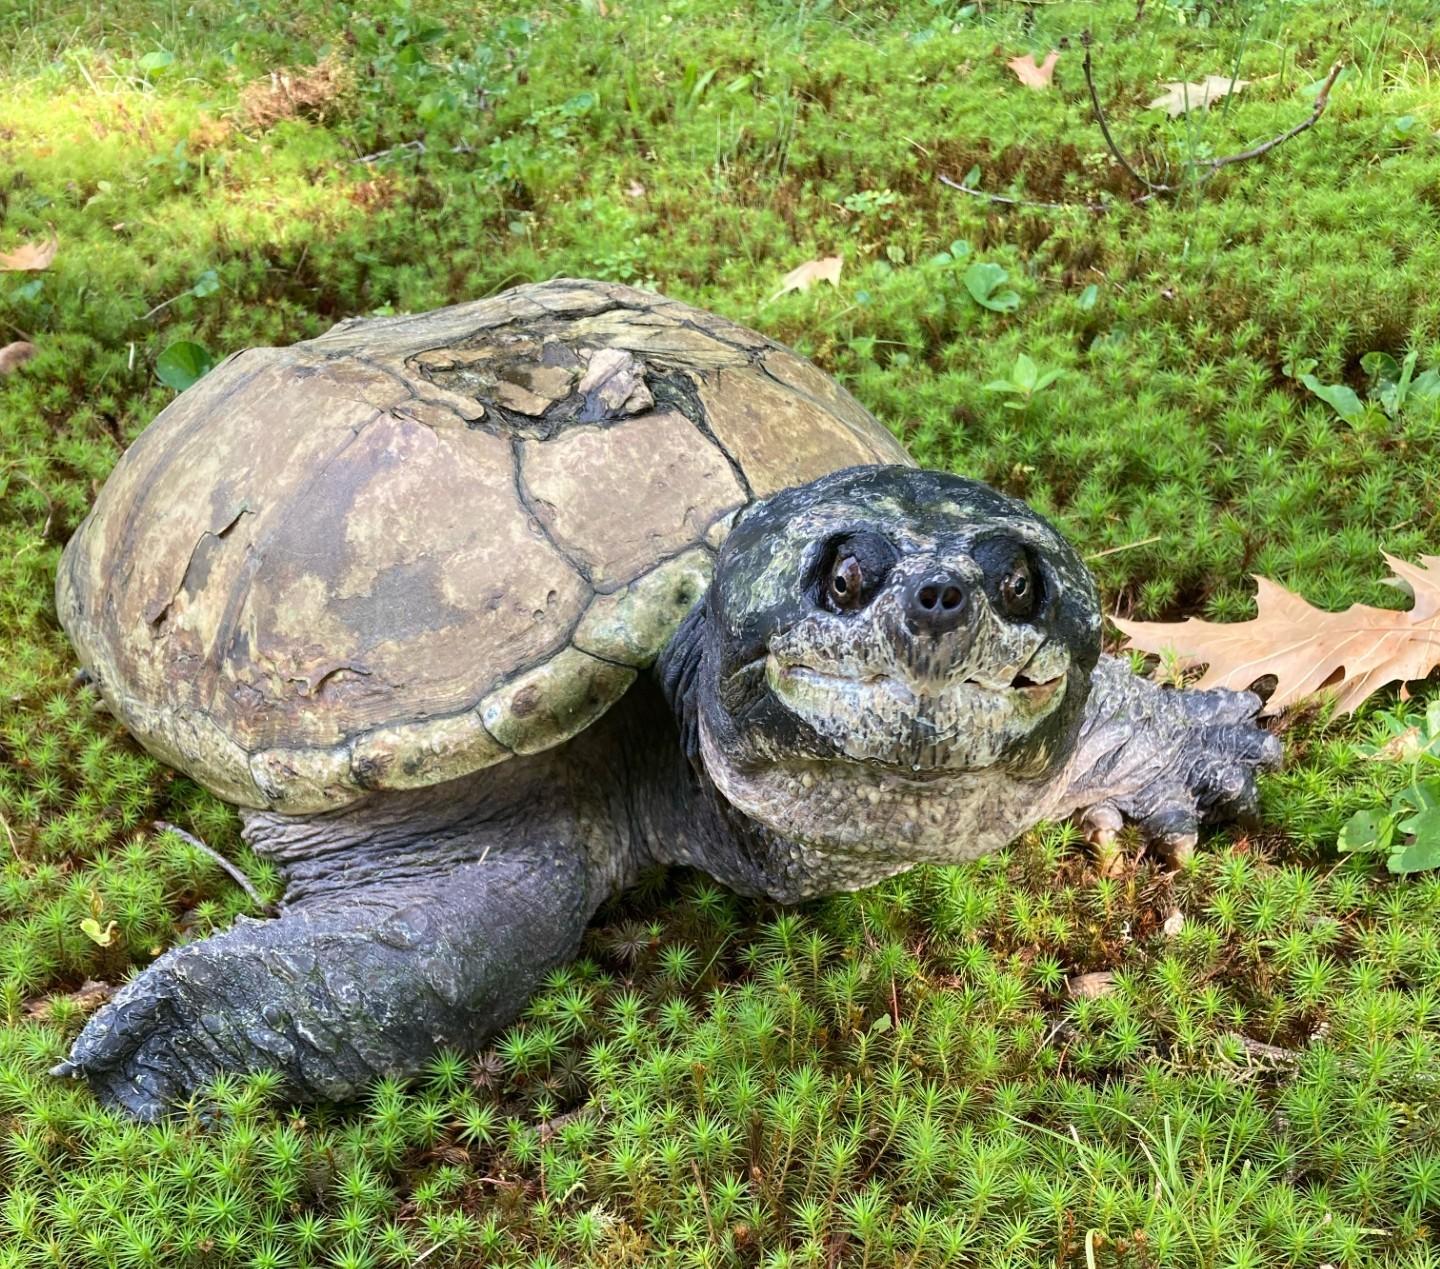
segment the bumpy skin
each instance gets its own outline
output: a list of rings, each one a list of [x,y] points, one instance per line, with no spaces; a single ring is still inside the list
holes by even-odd
[[[440,1045],[473,1046],[514,1017],[545,970],[571,955],[594,908],[649,863],[690,863],[745,893],[789,901],[867,885],[922,862],[959,862],[1002,846],[1036,821],[1085,809],[1102,830],[1128,816],[1155,840],[1183,849],[1203,822],[1256,813],[1255,773],[1279,762],[1279,743],[1253,723],[1260,703],[1247,693],[1165,691],[1099,653],[1100,618],[1093,583],[1075,551],[1029,508],[969,480],[894,466],[838,472],[749,507],[721,551],[714,584],[665,649],[653,678],[642,679],[605,718],[565,745],[425,790],[377,794],[341,812],[304,818],[257,812],[246,819],[249,841],[284,865],[290,885],[284,914],[169,953],[127,987],[87,1025],[62,1073],[85,1075],[103,1097],[142,1117],[157,1117],[218,1071],[275,1067],[294,1098],[352,1097],[377,1075],[415,1072]],[[835,605],[834,577],[846,577],[854,603]],[[1023,570],[1030,599],[1017,611],[1012,583]]]

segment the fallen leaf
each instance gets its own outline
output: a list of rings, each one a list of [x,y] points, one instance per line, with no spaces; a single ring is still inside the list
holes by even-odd
[[[95,980],[87,980],[75,991],[63,996],[72,1002],[83,1012],[87,1014],[92,1012],[111,997],[117,989],[111,984]],[[26,1007],[26,1014],[37,1021],[47,1020],[53,1012],[53,1001],[57,998],[53,996],[27,1002]]]
[[[1069,994],[1074,998],[1095,999],[1109,995],[1114,989],[1114,974],[1109,971],[1097,971],[1074,976],[1068,980],[1067,986]]]
[[[773,300],[784,294],[794,291],[807,292],[817,281],[827,281],[833,286],[837,286],[843,264],[843,257],[837,255],[808,261],[785,275],[780,288],[770,299]]]
[[[1037,91],[1045,90],[1051,86],[1054,72],[1060,53],[1052,50],[1042,63],[1037,64],[1033,54],[1025,54],[1009,60],[1006,64],[1024,86]]]
[[[13,372],[35,355],[37,350],[32,343],[25,341],[17,341],[0,348],[0,377]]]
[[[1169,116],[1174,117],[1199,109],[1205,109],[1227,95],[1243,90],[1251,81],[1223,75],[1209,75],[1199,82],[1178,81],[1164,83],[1166,92],[1149,103],[1149,109],[1164,109]]]
[[[1381,746],[1365,756],[1371,761],[1384,762],[1413,762],[1424,747],[1419,727],[1411,726],[1391,738]]]
[[[28,243],[9,253],[0,252],[0,271],[42,271],[48,268],[53,261],[58,250],[58,238],[52,229],[49,241]]]
[[[1133,647],[1155,654],[1168,649],[1179,656],[1182,667],[1209,666],[1196,687],[1246,688],[1262,677],[1274,675],[1278,681],[1266,709],[1274,713],[1322,690],[1335,690],[1339,710],[1350,714],[1370,695],[1392,682],[1424,679],[1440,661],[1440,556],[1422,556],[1416,565],[1386,554],[1386,563],[1414,595],[1413,606],[1405,612],[1356,604],[1341,612],[1322,611],[1268,578],[1257,577],[1257,617],[1245,622],[1215,623],[1193,618],[1177,623],[1149,623],[1114,619]]]
[[[644,197],[646,193],[646,188],[637,180],[632,180],[627,187],[626,192],[627,196],[631,198],[637,198]]]
[[[1162,925],[1162,933],[1169,938],[1177,937],[1183,929],[1185,920],[1183,912],[1177,908],[1168,915]]]

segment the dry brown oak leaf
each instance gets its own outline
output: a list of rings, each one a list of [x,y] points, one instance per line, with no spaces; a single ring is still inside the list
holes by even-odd
[[[48,241],[23,244],[12,252],[0,252],[0,271],[42,271],[48,269],[58,251],[58,238],[52,231]]]
[[[1060,55],[1058,51],[1051,50],[1042,63],[1037,63],[1033,54],[1021,55],[1007,61],[1006,65],[1023,85],[1037,91],[1043,91],[1051,86],[1054,71]]]
[[[1384,558],[1402,586],[1413,594],[1413,606],[1404,612],[1356,604],[1338,613],[1319,609],[1269,579],[1257,577],[1257,617],[1245,622],[1215,623],[1193,618],[1177,623],[1151,623],[1112,619],[1134,648],[1153,653],[1174,651],[1185,668],[1206,664],[1208,668],[1195,687],[1247,688],[1259,678],[1274,675],[1278,681],[1265,709],[1273,713],[1323,690],[1335,692],[1340,711],[1352,713],[1365,699],[1388,684],[1424,678],[1440,663],[1440,556],[1422,556],[1416,565],[1388,555]]]
[[[837,255],[808,261],[786,274],[781,283],[781,288],[771,297],[771,301],[791,291],[807,291],[818,281],[827,281],[833,286],[838,286],[840,274],[843,266],[843,257]]]

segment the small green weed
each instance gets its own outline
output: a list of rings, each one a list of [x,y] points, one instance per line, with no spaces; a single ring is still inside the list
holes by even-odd
[[[1395,714],[1382,712],[1376,717],[1389,733],[1383,744],[1367,746],[1364,750],[1370,757],[1398,762],[1408,777],[1391,799],[1387,810],[1358,810],[1343,826],[1338,841],[1340,851],[1385,854],[1390,873],[1404,874],[1440,867],[1440,702],[1431,702],[1423,715],[1413,721]]]

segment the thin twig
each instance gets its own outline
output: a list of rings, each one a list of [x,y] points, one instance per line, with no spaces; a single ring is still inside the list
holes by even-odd
[[[257,908],[264,912],[273,911],[272,906],[266,902],[249,878],[234,864],[199,838],[171,823],[161,820],[155,820],[152,825],[157,831],[171,833],[211,858],[245,891]]]
[[[6,463],[0,470],[0,475],[17,479],[27,484],[38,493],[45,503],[47,508],[46,518],[39,532],[39,536],[42,540],[48,540],[54,517],[54,502],[42,486],[18,467],[17,463]]]
[[[413,152],[417,154],[424,154],[429,152],[425,142],[419,138],[362,156],[357,157],[352,161],[363,164],[372,164],[401,152]],[[452,154],[467,154],[474,153],[474,147],[466,142],[461,142],[449,148],[448,152]]]
[[[1294,1050],[1280,1047],[1255,1040],[1241,1033],[1232,1031],[1229,1036],[1239,1042],[1250,1057],[1286,1066],[1293,1066],[1301,1060],[1302,1054]]]
[[[1161,535],[1155,535],[1144,539],[1105,549],[1085,557],[1087,562],[1149,545],[1161,540]]]
[[[187,289],[158,304],[142,316],[139,320],[144,321],[149,319],[165,309],[180,299],[193,293],[192,289]]]
[[[1285,132],[1249,150],[1215,159],[1198,164],[1214,171],[1228,165],[1261,157],[1272,149],[1314,126],[1327,107],[1330,92],[1344,65],[1341,61],[1333,65],[1316,98],[1312,113],[1309,117]]]
[[[1177,188],[1166,184],[1156,184],[1140,174],[1132,165],[1120,149],[1111,134],[1094,79],[1092,61],[1092,37],[1088,30],[1081,35],[1085,51],[1082,67],[1092,106],[1092,110],[1110,152],[1134,181],[1152,194],[1177,192]]]
[[[943,185],[961,192],[991,202],[1007,206],[1053,210],[1080,209],[1095,212],[1103,212],[1109,210],[1110,205],[1102,202],[1051,202],[1013,198],[980,190],[953,180],[942,173],[938,178]]]
[[[1343,62],[1336,62],[1322,84],[1310,116],[1284,132],[1262,143],[1244,151],[1211,159],[1187,159],[1186,166],[1191,173],[1203,172],[1206,179],[1224,167],[1258,158],[1314,126],[1327,107],[1330,92],[1343,67]],[[1085,51],[1082,67],[1094,114],[1110,153],[1133,180],[1147,191],[1147,198],[1158,195],[1180,193],[1184,186],[1155,182],[1141,174],[1121,150],[1113,136],[1095,84],[1092,59],[1092,37],[1088,31],[1081,36]]]

